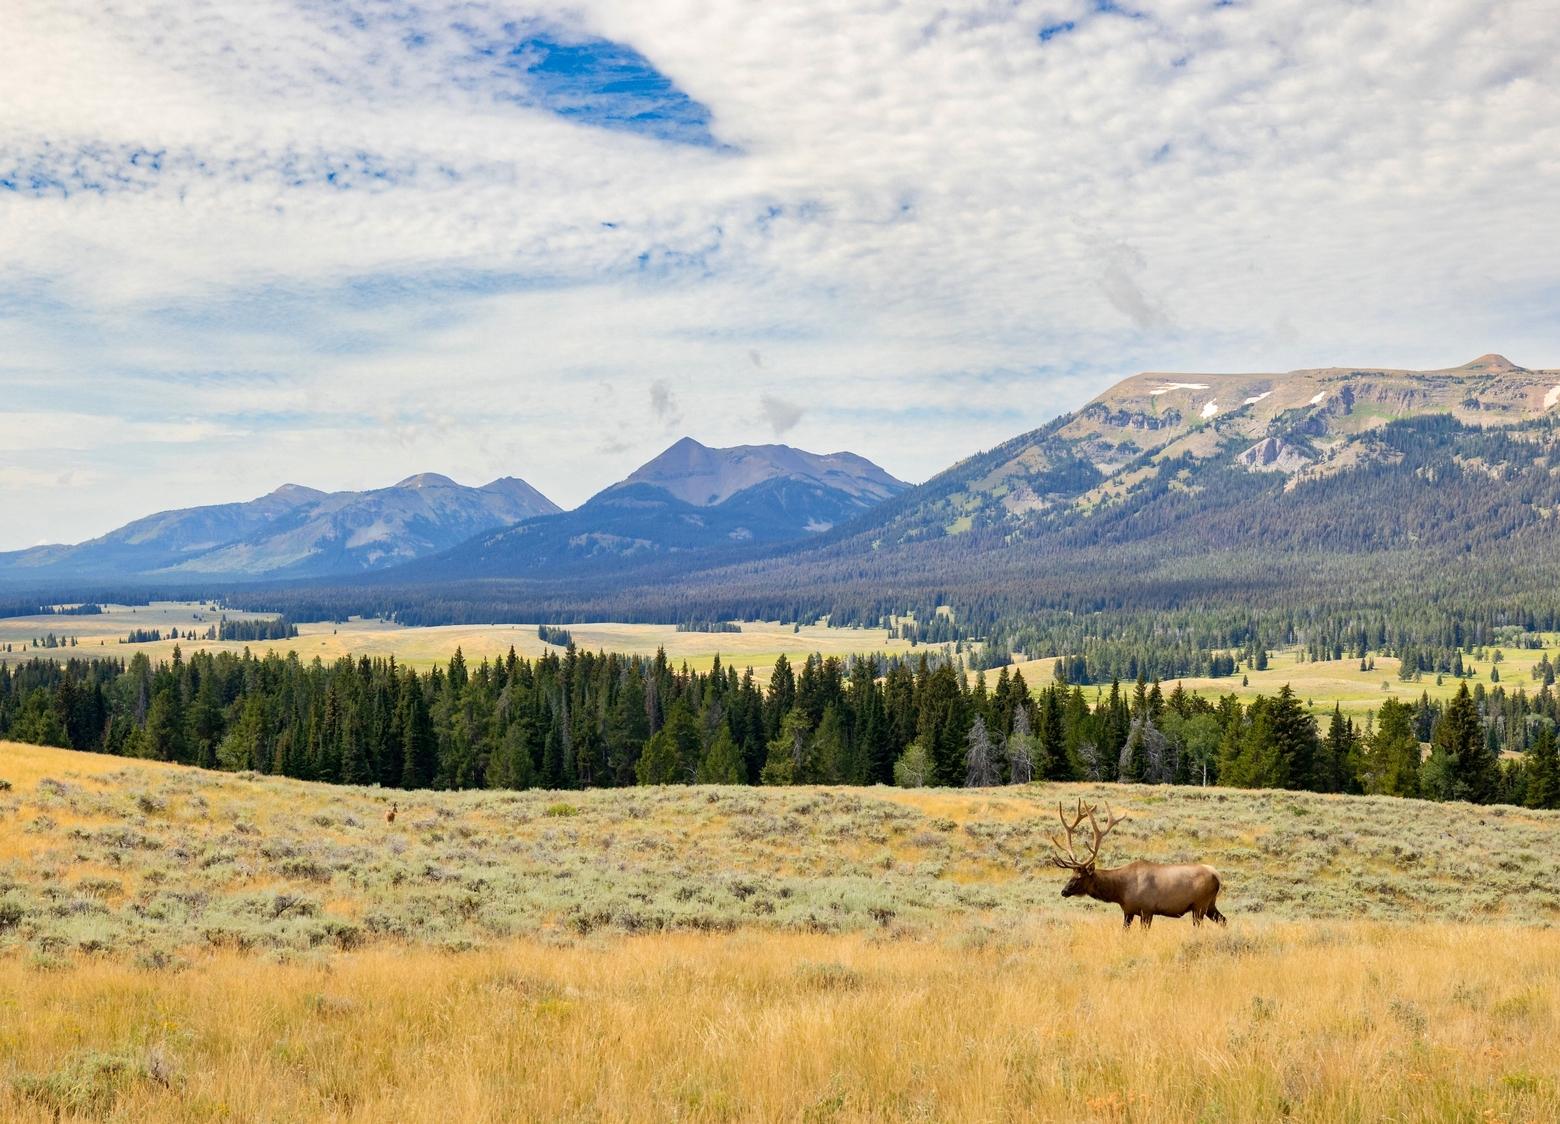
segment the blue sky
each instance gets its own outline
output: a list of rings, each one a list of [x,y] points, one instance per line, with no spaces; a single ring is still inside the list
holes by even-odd
[[[1196,2],[796,0],[783,6],[658,0],[522,5],[469,0],[253,0],[247,3],[12,0],[0,59],[0,549],[83,538],[160,507],[250,498],[289,480],[324,488],[371,487],[427,470],[475,483],[515,474],[573,505],[686,433],[712,444],[781,440],[818,451],[851,448],[912,481],[1039,423],[1137,370],[1280,370],[1337,363],[1443,367],[1495,349],[1528,366],[1560,366],[1560,25],[1549,2]]]

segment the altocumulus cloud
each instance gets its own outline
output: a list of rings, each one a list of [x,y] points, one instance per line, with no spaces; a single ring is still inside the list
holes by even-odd
[[[515,472],[564,503],[576,502],[657,450],[680,411],[706,443],[752,441],[756,426],[811,448],[853,448],[911,479],[1044,420],[1135,369],[1286,368],[1327,362],[1444,365],[1496,347],[1523,362],[1553,362],[1560,220],[1560,25],[1545,2],[1283,0],[1231,6],[1198,0],[1018,0],[1010,4],[812,0],[765,6],[703,0],[593,0],[519,8],[473,0],[345,5],[293,2],[10,0],[0,44],[0,208],[8,282],[0,302],[0,435],[17,438],[0,481],[1,547],[87,536],[165,499],[204,503],[262,493],[289,477],[321,487],[370,486],[429,468],[472,481]]]

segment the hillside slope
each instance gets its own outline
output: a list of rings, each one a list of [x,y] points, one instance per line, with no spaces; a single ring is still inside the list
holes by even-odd
[[[955,1120],[1552,1120],[1560,1110],[1555,867],[1560,815],[1352,798],[1163,788],[1117,789],[1108,794],[1131,815],[1107,844],[1113,855],[1210,858],[1222,871],[1228,928],[1165,920],[1123,933],[1113,906],[1058,897],[1061,875],[1042,860],[1054,804],[1085,789],[943,791],[689,788],[553,793],[408,793],[393,825],[384,821],[385,795],[0,743],[0,944],[0,991],[10,1012],[0,1064],[0,1118],[39,1124],[66,1119],[299,1121],[501,1119],[755,1121],[793,1119]]]
[[[1157,786],[1038,785],[982,790],[663,788],[569,792],[389,792],[194,769],[0,742],[3,886],[0,943],[45,952],[106,947],[168,952],[192,944],[298,948],[392,939],[451,945],[548,930],[875,929],[886,915],[906,924],[1099,912],[1109,907],[1063,901],[1047,855],[1057,801],[1106,799],[1132,817],[1113,834],[1106,859],[1208,860],[1224,874],[1221,908],[1231,917],[1439,919],[1544,924],[1560,920],[1560,813],[1361,797]],[[402,802],[395,825],[383,818],[393,796]]]
[[[1379,442],[1379,431],[1393,422],[1432,417],[1451,419],[1469,428],[1507,427],[1560,415],[1560,371],[1528,371],[1497,355],[1487,355],[1456,368],[1433,371],[1339,368],[1301,370],[1280,374],[1139,374],[1121,382],[1074,413],[947,474],[960,485],[948,492],[944,523],[930,523],[925,510],[916,531],[957,530],[959,520],[1000,518],[1020,522],[1027,516],[1064,506],[1084,511],[1132,498],[1165,462],[1181,461],[1189,470],[1222,465],[1275,476],[1285,488],[1394,458]]]

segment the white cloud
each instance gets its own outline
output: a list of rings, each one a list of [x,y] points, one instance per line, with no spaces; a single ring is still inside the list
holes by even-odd
[[[662,425],[669,428],[677,426],[682,421],[682,414],[675,395],[666,379],[657,379],[651,382],[649,389],[649,401],[651,412]]]
[[[1560,27],[1540,2],[1281,0],[1261,5],[1141,0],[1135,20],[1082,0],[947,3],[820,0],[765,6],[692,0],[597,0],[529,8],[526,18],[631,45],[705,107],[721,151],[590,127],[492,96],[511,78],[471,44],[514,39],[516,10],[467,0],[358,9],[298,2],[12,0],[0,53],[0,205],[8,286],[0,298],[0,438],[8,457],[0,547],[95,534],[149,506],[259,495],[287,478],[324,487],[379,485],[424,468],[475,481],[515,473],[569,504],[658,452],[675,417],[704,442],[754,441],[764,427],[805,448],[853,448],[912,480],[1041,421],[1135,370],[1279,369],[1336,362],[1440,366],[1495,348],[1530,366],[1556,362]]]
[[[806,407],[771,394],[765,394],[760,397],[760,407],[762,415],[775,435],[781,436],[795,428],[806,414]]]
[[[242,435],[239,431],[220,425],[193,419],[168,420],[131,427],[121,418],[61,411],[0,411],[0,446],[13,452],[66,453],[90,451],[117,444],[188,446]],[[28,469],[23,465],[13,468]]]

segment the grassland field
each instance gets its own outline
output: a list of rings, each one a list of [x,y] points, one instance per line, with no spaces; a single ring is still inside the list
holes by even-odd
[[[475,625],[408,627],[386,621],[356,618],[346,622],[299,622],[299,637],[273,641],[166,640],[131,645],[118,643],[134,629],[157,630],[166,635],[170,628],[203,632],[225,614],[210,607],[180,602],[156,602],[147,606],[106,606],[103,615],[0,618],[0,647],[9,642],[14,651],[0,654],[0,660],[18,661],[36,657],[126,657],[142,651],[155,662],[170,658],[176,643],[186,653],[197,650],[296,653],[306,661],[317,657],[328,663],[342,656],[394,657],[403,664],[423,668],[448,661],[458,647],[469,662],[505,657],[512,646],[518,654],[531,657],[563,650],[540,640],[536,624]],[[821,624],[799,626],[774,622],[742,622],[740,634],[680,632],[672,625],[609,623],[568,625],[576,645],[591,650],[650,655],[663,648],[676,666],[686,662],[694,670],[708,670],[717,654],[725,663],[767,672],[781,653],[797,661],[814,652],[844,656],[853,653],[911,651],[909,642],[890,638],[887,629],[832,628]],[[41,649],[26,646],[49,633],[78,638],[76,647]],[[269,615],[225,612],[230,619],[264,618]]]
[[[1560,1115],[1560,813],[1283,792],[1047,784],[986,790],[660,788],[574,792],[388,793],[0,742],[0,1120],[1102,1120],[1106,1121],[1381,1120],[1550,1121]],[[1116,907],[1059,898],[1062,876],[1046,860],[1057,800],[1108,798],[1131,817],[1110,837],[1104,859],[1209,860],[1222,871],[1227,929],[1168,920],[1124,934]]]
[[[1399,681],[1400,661],[1394,656],[1373,655],[1374,669],[1361,671],[1358,657],[1341,660],[1311,661],[1294,647],[1271,652],[1267,669],[1260,671],[1242,669],[1225,678],[1189,677],[1179,680],[1186,690],[1213,699],[1232,693],[1247,702],[1259,695],[1273,696],[1286,684],[1316,711],[1331,711],[1336,704],[1346,714],[1361,720],[1389,697],[1412,703],[1426,692],[1432,699],[1449,700],[1463,682],[1484,684],[1487,690],[1494,686],[1490,670],[1498,668],[1499,684],[1511,693],[1520,687],[1532,695],[1541,685],[1532,677],[1533,670],[1546,655],[1553,664],[1557,658],[1557,636],[1545,634],[1543,649],[1502,648],[1502,662],[1493,664],[1491,647],[1481,661],[1465,653],[1465,666],[1474,666],[1475,676],[1464,681],[1447,675],[1437,684],[1435,674],[1427,674],[1417,681]],[[1054,672],[1055,656],[1015,663],[1031,686],[1049,682]],[[1176,681],[1165,682],[1163,690],[1170,691]]]

